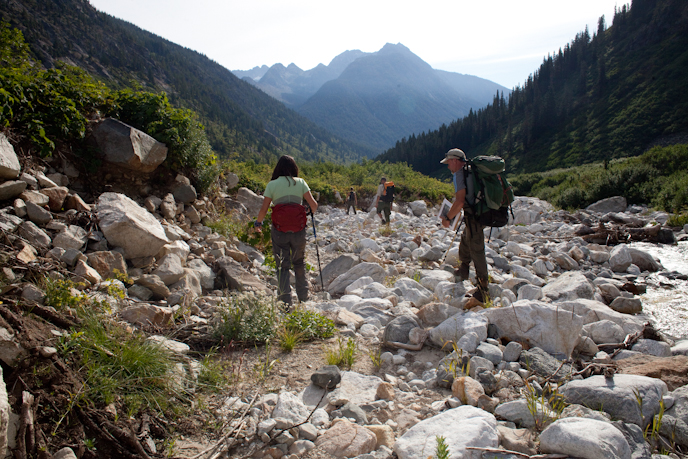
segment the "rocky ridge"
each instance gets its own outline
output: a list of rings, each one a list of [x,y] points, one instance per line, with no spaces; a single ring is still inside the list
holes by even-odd
[[[323,205],[315,216],[317,239],[309,229],[309,264],[322,266],[322,272],[312,272],[313,295],[302,306],[333,318],[342,337],[354,339],[362,348],[380,346],[379,367],[369,374],[319,365],[311,370],[310,383],[253,398],[227,397],[218,416],[226,420],[241,441],[232,445],[208,434],[212,441],[181,444],[179,457],[335,457],[423,459],[436,453],[437,437],[443,437],[453,457],[566,457],[645,458],[659,448],[676,455],[688,449],[688,341],[663,335],[638,318],[643,306],[639,296],[649,273],[664,270],[650,254],[620,244],[609,246],[603,242],[645,237],[669,242],[686,237],[686,229],[675,232],[663,226],[669,215],[626,204],[622,198],[605,200],[575,214],[554,210],[547,202],[518,196],[511,225],[486,232],[491,302],[485,308],[470,297],[473,281],[456,282],[453,273],[459,251],[453,232],[442,229],[425,201],[395,204],[390,231],[383,228],[373,212],[347,216],[342,209]],[[189,344],[164,338],[180,308],[188,308],[197,331],[212,321],[216,303],[231,290],[271,295],[275,281],[259,252],[235,239],[221,236],[202,223],[208,214],[220,207],[251,218],[263,199],[246,189],[214,200],[200,198],[184,176],[169,184],[168,193],[134,198],[108,191],[87,202],[71,189],[67,167],[62,163],[25,171],[2,138],[0,199],[11,204],[0,210],[5,252],[10,255],[2,269],[6,284],[1,329],[3,373],[18,368],[29,355],[58,358],[50,346],[22,341],[9,307],[29,303],[35,313],[49,318],[56,311],[41,305],[45,294],[25,273],[67,273],[84,284],[84,291],[107,298],[117,319],[139,329],[163,331],[153,336],[174,352],[188,354]],[[8,427],[21,419],[22,400],[11,387],[0,391],[0,425]],[[119,271],[134,280],[123,299],[108,298],[107,287]],[[140,450],[129,457],[158,457],[154,442],[141,435]],[[125,167],[154,169],[150,158],[116,158]],[[16,449],[19,444],[11,427],[0,432],[0,447]],[[647,441],[644,432],[660,412],[664,420]],[[160,147],[145,140],[157,163],[164,161]],[[71,448],[64,448],[51,457],[75,457]],[[69,325],[52,322],[55,329]]]

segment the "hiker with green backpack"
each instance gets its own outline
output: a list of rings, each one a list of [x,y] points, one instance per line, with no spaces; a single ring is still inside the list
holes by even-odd
[[[455,199],[447,214],[442,216],[442,226],[448,228],[455,217],[463,210],[464,214],[465,227],[460,240],[459,251],[460,266],[454,273],[461,281],[469,279],[469,267],[472,260],[476,273],[478,291],[472,296],[482,304],[488,299],[488,271],[485,253],[484,230],[485,226],[498,227],[504,226],[508,220],[508,208],[514,198],[511,185],[501,174],[504,170],[504,159],[494,156],[479,156],[468,161],[462,149],[449,149],[441,163],[446,164],[452,173],[455,192]]]

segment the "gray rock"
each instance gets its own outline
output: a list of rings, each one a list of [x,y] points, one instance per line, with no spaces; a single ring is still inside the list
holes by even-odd
[[[49,250],[52,242],[50,236],[46,232],[39,228],[31,221],[25,221],[19,225],[18,234],[28,241],[33,247]]]
[[[633,262],[631,254],[628,248],[625,244],[621,244],[614,247],[611,252],[609,262],[610,269],[615,272],[625,272]]]
[[[13,181],[11,180],[0,183],[0,201],[9,200],[21,195],[25,190],[27,186],[26,182],[19,180]]]
[[[675,438],[675,441],[684,448],[688,448],[688,386],[683,386],[670,393],[674,399],[674,403],[671,408],[665,411],[660,429],[660,433],[667,438]]]
[[[354,266],[346,272],[340,275],[332,281],[327,289],[330,294],[343,294],[348,286],[359,278],[368,276],[377,282],[383,282],[386,275],[385,271],[379,264],[366,262],[367,263],[361,263]]]
[[[399,459],[419,459],[432,455],[436,448],[436,438],[440,436],[444,437],[449,450],[453,457],[460,457],[464,459],[480,459],[483,451],[467,449],[467,447],[488,448],[496,448],[499,443],[499,436],[497,430],[497,421],[493,415],[483,410],[470,406],[459,406],[417,423],[396,440],[394,450]],[[453,427],[448,429],[447,425]]]
[[[486,359],[493,363],[494,365],[498,365],[502,361],[503,355],[502,351],[499,347],[485,342],[486,343],[482,343],[477,347],[476,352],[477,355]]]
[[[576,314],[562,314],[556,303],[548,303],[526,300],[514,302],[510,308],[493,308],[485,309],[482,313],[496,329],[498,336],[529,343],[533,346],[539,347],[550,353],[564,358],[569,357],[578,343],[584,322],[583,318]]]
[[[323,388],[334,389],[338,385],[341,380],[341,373],[336,365],[327,365],[315,371],[311,376],[312,383],[319,387]]]
[[[409,314],[404,314],[393,319],[385,326],[383,338],[383,342],[387,343],[390,342],[397,342],[406,344],[410,344],[409,333],[412,329],[420,327],[420,325],[415,315]]]
[[[559,381],[563,379],[573,371],[573,367],[569,364],[561,364],[563,363],[540,348],[536,347],[527,350],[522,350],[519,361],[522,367],[536,374],[546,378],[551,377],[552,380]]]
[[[175,254],[168,254],[159,261],[158,266],[153,272],[152,274],[156,275],[168,286],[169,286],[180,280],[184,274],[184,269],[182,266],[180,258]]]
[[[156,255],[163,246],[169,242],[161,225],[153,215],[126,196],[121,194],[108,192],[100,195],[97,204],[97,215],[99,220],[100,228],[108,242],[111,246],[123,248],[125,259],[148,257]]]
[[[512,341],[508,343],[503,352],[503,360],[507,362],[516,362],[519,358],[522,351],[522,345],[516,341]]]
[[[95,126],[92,136],[106,161],[128,169],[144,172],[152,172],[167,158],[167,147],[147,134],[115,119],[109,118]]]
[[[540,436],[540,448],[543,453],[561,454],[592,459],[631,459],[631,449],[623,434],[611,423],[591,419],[577,418],[564,418],[556,421],[545,429]]]
[[[173,195],[176,201],[184,203],[191,203],[193,202],[198,198],[196,190],[192,185],[188,184],[180,183],[175,188],[173,191]]]
[[[19,175],[21,170],[21,166],[13,147],[9,142],[7,138],[4,134],[0,133],[0,179],[4,180],[17,178]]]
[[[473,332],[477,335],[480,341],[484,341],[487,337],[487,332],[488,318],[483,315],[469,311],[464,313],[459,313],[446,320],[436,327],[430,330],[429,335],[430,340],[436,347],[443,347],[448,343],[457,343],[461,337],[468,333]]]
[[[625,212],[627,207],[627,203],[625,198],[620,196],[616,196],[614,197],[606,198],[596,202],[586,207],[586,210],[592,212],[604,213],[615,212]]]
[[[81,251],[87,242],[88,235],[84,229],[79,226],[71,225],[55,236],[53,240],[53,246],[66,249],[73,249]],[[122,271],[126,273],[126,270]]]
[[[659,410],[659,403],[667,392],[667,387],[665,383],[658,379],[641,376],[625,374],[615,374],[612,379],[601,376],[592,376],[586,379],[570,381],[560,388],[560,392],[565,398],[568,403],[583,404],[593,409],[602,409],[613,417],[645,428]],[[639,403],[638,398],[642,399],[642,408]]]
[[[639,352],[659,357],[671,357],[672,355],[671,347],[667,343],[659,341],[646,339],[639,339],[631,348],[632,351]]]
[[[159,299],[165,299],[170,295],[170,291],[163,281],[156,275],[152,274],[141,275],[136,281],[136,284],[141,285],[147,288],[153,292],[154,298]]]
[[[32,222],[40,226],[44,226],[53,219],[51,212],[42,207],[35,204],[31,202],[27,202],[26,207],[27,215]]]
[[[565,272],[554,281],[547,284],[543,289],[544,296],[554,301],[568,301],[580,299],[593,299],[595,290],[593,285],[581,272]]]
[[[642,312],[642,303],[640,298],[628,298],[620,296],[613,300],[609,307],[614,310],[621,313],[626,314],[637,314]]]

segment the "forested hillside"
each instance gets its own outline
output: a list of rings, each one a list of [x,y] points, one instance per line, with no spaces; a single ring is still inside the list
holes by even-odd
[[[136,87],[155,92],[165,91],[174,105],[195,110],[206,128],[208,138],[215,152],[222,158],[263,161],[288,153],[305,160],[327,160],[336,162],[355,161],[372,154],[370,150],[340,139],[297,114],[203,55],[172,43],[121,20],[97,11],[85,0],[0,0],[0,15],[11,27],[21,30],[35,58],[47,68],[53,67],[60,60],[81,67],[113,88]]]
[[[677,143],[688,137],[688,5],[684,0],[634,0],[631,6],[621,6],[615,13],[612,25],[608,28],[604,17],[600,18],[597,30],[591,35],[587,28],[556,54],[548,56],[524,84],[514,89],[508,101],[497,95],[490,105],[429,133],[403,139],[377,159],[384,161],[407,162],[416,170],[429,174],[441,175],[445,170],[438,163],[448,148],[461,147],[471,156],[479,154],[496,154],[507,158],[509,172],[538,171],[641,154],[653,145]]]

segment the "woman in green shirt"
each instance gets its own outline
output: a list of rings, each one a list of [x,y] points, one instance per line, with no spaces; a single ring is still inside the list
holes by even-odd
[[[302,179],[298,177],[299,169],[293,157],[284,154],[278,161],[271,178],[265,189],[263,203],[255,223],[256,227],[260,228],[271,204],[274,204],[272,217],[273,223],[271,234],[274,255],[277,267],[278,289],[278,300],[290,306],[292,302],[290,279],[290,270],[293,265],[295,275],[296,292],[299,301],[306,301],[308,297],[308,282],[306,276],[305,265],[306,228],[307,224],[303,200],[305,200],[313,213],[317,210],[318,206],[310,191],[308,184]]]

